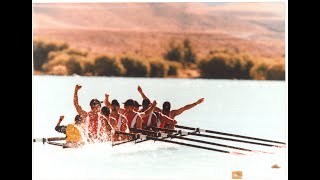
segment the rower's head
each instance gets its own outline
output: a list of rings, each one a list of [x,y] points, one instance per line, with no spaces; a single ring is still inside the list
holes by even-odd
[[[171,106],[170,102],[167,101],[163,103],[163,111],[170,111],[171,107]]]
[[[150,105],[150,103],[151,103],[149,99],[144,99],[142,102],[143,109],[147,109]]]
[[[120,106],[119,102],[115,99],[114,100],[113,99],[111,103],[112,107],[112,111],[116,111],[119,110]]]
[[[134,111],[138,112],[139,110],[140,105],[141,106],[135,99],[134,102]]]
[[[134,106],[134,100],[130,99],[129,99],[123,103],[124,105],[125,110],[128,112],[133,110]]]
[[[92,99],[90,102],[90,106],[92,111],[99,112],[101,107],[101,102],[100,101],[96,99]]]
[[[105,116],[109,116],[110,114],[110,109],[108,107],[104,106],[101,108],[101,113]]]
[[[83,120],[82,116],[78,115],[76,115],[74,120],[75,122],[75,124],[80,124],[84,121]]]

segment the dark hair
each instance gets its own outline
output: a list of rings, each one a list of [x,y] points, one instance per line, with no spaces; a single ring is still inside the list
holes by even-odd
[[[82,121],[82,117],[80,115],[76,115],[74,121],[75,119],[75,123],[76,122]]]
[[[113,100],[112,100],[111,104],[116,106],[120,106],[118,101],[115,99]]]
[[[128,106],[134,106],[134,101],[132,99],[128,99],[125,103],[123,103],[125,107]]]
[[[141,106],[137,101],[134,101],[134,107],[138,107]]]
[[[148,99],[144,99],[142,102],[142,106],[144,107],[148,107],[150,104],[150,100]]]
[[[101,110],[102,114],[106,116],[109,116],[110,112],[110,109],[108,107],[104,106],[101,108]]]
[[[167,101],[163,103],[163,110],[166,111],[170,111],[171,107],[171,106],[170,102]]]
[[[96,99],[92,99],[90,102],[90,107],[92,107],[98,104],[101,106],[101,102],[100,101]]]

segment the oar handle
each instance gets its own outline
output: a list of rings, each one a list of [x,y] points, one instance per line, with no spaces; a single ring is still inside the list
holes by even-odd
[[[134,139],[138,139],[139,138],[139,134],[135,133],[130,133],[118,131],[115,131],[115,134],[120,134],[129,136],[133,138]]]
[[[169,129],[163,128],[153,127],[149,127],[152,128],[154,130],[165,131],[166,132],[170,132],[177,133],[178,131],[179,130]]]
[[[150,135],[157,137],[161,136],[161,134],[162,133],[153,131],[140,129],[134,128],[130,128],[130,131],[134,132],[138,132],[143,134]]]
[[[50,137],[48,138],[37,138],[33,139],[33,142],[42,142],[43,144],[48,141],[55,141],[64,140],[67,138],[65,137]]]

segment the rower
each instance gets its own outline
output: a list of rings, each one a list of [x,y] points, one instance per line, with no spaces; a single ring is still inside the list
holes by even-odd
[[[134,110],[135,112],[139,112],[139,109],[141,105],[135,100],[134,101]]]
[[[150,127],[160,127],[161,122],[163,122],[167,124],[171,124],[173,125],[177,124],[177,121],[165,115],[160,112],[156,111],[157,112],[152,112],[149,116],[142,118],[143,122],[143,126],[145,130],[146,129]],[[142,109],[140,111],[142,112],[149,108],[151,104],[149,99],[144,99],[142,103]]]
[[[86,139],[84,135],[83,119],[82,118],[80,115],[76,115],[74,121],[74,123],[69,124],[66,126],[64,125],[60,125],[62,121],[64,118],[64,116],[60,116],[59,120],[56,126],[55,125],[55,129],[57,132],[66,134],[66,145],[65,143],[64,147],[78,147],[84,145],[84,140]]]
[[[117,120],[114,118],[110,116],[110,109],[105,106],[101,108],[101,115],[99,118],[101,119],[99,119],[101,123],[98,129],[98,135],[100,142],[104,142],[109,140],[113,141],[118,139],[118,136],[114,134],[114,131],[118,131],[119,130],[117,126]]]
[[[152,106],[147,109],[143,112],[135,112],[134,109],[134,100],[130,99],[128,99],[124,104],[125,109],[126,111],[125,115],[128,121],[128,124],[129,128],[135,128],[142,129],[142,119],[143,117],[147,117],[151,114],[153,110],[156,106],[156,101],[153,102]]]
[[[124,103],[124,107],[126,111],[125,115],[128,121],[128,124],[129,128],[135,128],[142,129],[142,121],[141,117],[138,113],[134,111],[134,100],[130,99],[129,99]]]
[[[111,109],[112,109],[113,104],[109,102],[109,94],[105,94],[105,101],[104,99],[105,106]],[[124,115],[126,111],[125,110],[124,108],[121,108],[117,100],[114,99],[113,102],[115,100],[117,103],[119,107],[117,110],[118,112],[119,113],[123,115]]]
[[[151,107],[143,112],[139,112],[139,114],[142,118],[147,116],[152,112],[154,107],[151,106]],[[105,100],[104,102],[107,107],[111,109],[112,108],[112,104],[109,101],[109,95],[107,94],[105,94]],[[137,101],[135,104],[135,101],[131,99],[133,102],[133,110],[134,112],[138,112],[139,110],[139,106],[141,106]],[[127,110],[124,108],[120,108],[119,106],[118,112],[123,115],[126,116]],[[130,124],[127,125],[130,127]],[[125,104],[124,102],[123,104]]]
[[[120,106],[119,102],[115,99],[113,101],[112,99],[111,106],[111,111],[112,109],[110,116],[116,119],[117,121],[117,127],[120,131],[125,132],[129,132],[129,129],[127,123],[127,118],[123,115],[119,113]]]
[[[86,128],[85,129],[88,137],[93,140],[97,138],[98,126],[98,121],[100,114],[101,105],[100,101],[96,99],[92,99],[90,102],[91,111],[87,112],[82,109],[78,102],[78,90],[83,86],[77,85],[75,86],[74,97],[74,105],[78,114],[82,116],[83,119],[85,119]]]
[[[159,108],[155,108],[155,111],[159,111],[163,114],[173,119],[177,116],[181,114],[183,112],[190,109],[203,102],[204,100],[204,98],[201,98],[195,102],[184,106],[180,108],[175,110],[171,110],[171,106],[170,102],[167,101],[163,103],[163,107],[162,110]],[[142,89],[139,85],[137,89],[143,99],[149,99],[144,93],[142,90]],[[173,125],[169,125],[167,124],[163,121],[160,126],[162,128],[164,128],[166,126],[172,129],[174,128]]]

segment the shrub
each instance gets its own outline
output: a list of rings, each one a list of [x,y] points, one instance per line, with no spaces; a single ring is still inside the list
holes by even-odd
[[[178,44],[173,41],[171,41],[169,46],[170,46],[168,51],[165,53],[164,58],[170,61],[175,61],[179,62],[183,60],[183,51],[181,45]]]
[[[34,40],[33,43],[33,57],[34,69],[37,70],[42,70],[42,66],[47,62],[48,62],[48,54],[52,51],[60,51],[68,48],[68,44],[64,43],[51,42],[47,42],[40,40]]]
[[[198,67],[200,68],[201,72],[201,77],[206,78],[212,78],[223,79],[230,78],[229,75],[230,71],[226,63],[228,57],[226,56],[214,56],[208,60],[203,60],[199,62]]]
[[[163,62],[151,61],[150,64],[150,77],[164,77],[166,76],[166,72],[167,70],[165,64]]]
[[[267,72],[266,77],[267,80],[285,80],[285,70],[284,65],[275,65],[271,66]]]
[[[262,80],[285,80],[285,68],[283,64],[274,64],[268,65],[264,63],[261,63],[256,65],[252,68],[251,73],[252,78]]]
[[[191,44],[189,40],[187,39],[185,39],[183,45],[184,43],[184,48],[183,61],[187,63],[195,63],[196,61],[196,55],[191,46]]]
[[[121,62],[124,67],[126,70],[125,76],[126,75],[128,77],[146,77],[148,74],[148,70],[147,65],[140,60],[134,59],[136,58],[127,57],[123,57],[122,59],[121,57]]]
[[[95,59],[95,66],[94,64],[95,71],[95,75],[102,76],[120,76],[124,74],[124,69],[122,65],[117,61],[113,58],[111,58],[107,56],[103,55],[104,56],[100,56]]]
[[[233,55],[221,53],[219,54],[215,54],[209,57],[208,59],[200,61],[198,65],[201,71],[201,77],[206,78],[228,79],[250,79],[252,78],[250,72],[254,64],[250,57],[245,55]]]
[[[169,65],[168,74],[168,76],[176,76],[177,74],[177,66],[171,65]]]
[[[82,69],[79,62],[73,58],[71,58],[67,61],[66,66],[67,70],[69,75],[75,74],[82,75]]]
[[[87,76],[92,75],[96,75],[94,74],[95,72],[95,65],[90,62],[87,62],[83,63],[83,69],[82,67],[83,71],[83,75],[89,75]]]

